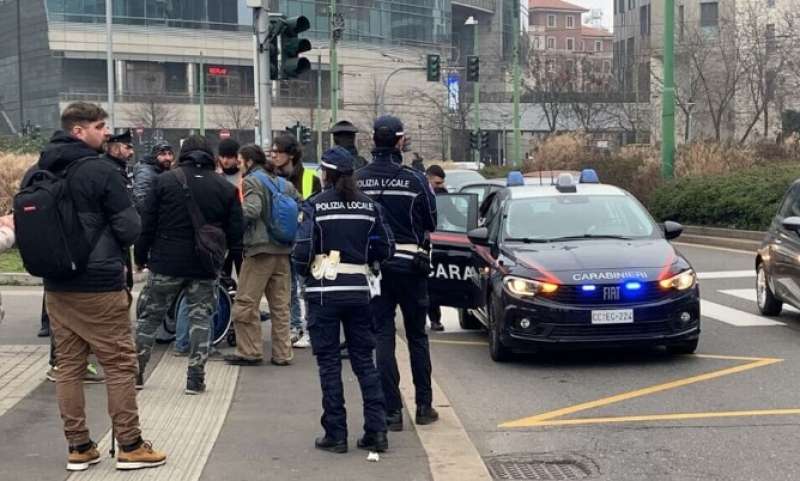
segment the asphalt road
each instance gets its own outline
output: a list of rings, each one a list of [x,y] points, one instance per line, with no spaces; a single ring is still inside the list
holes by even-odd
[[[800,316],[788,312],[778,320],[786,325],[760,326],[735,326],[727,323],[758,314],[755,302],[742,297],[754,296],[753,255],[704,248],[679,246],[699,273],[711,273],[710,277],[734,277],[701,280],[702,297],[718,319],[703,316],[700,347],[696,356],[671,356],[662,350],[620,350],[551,354],[523,358],[506,365],[490,361],[485,333],[459,331],[454,316],[448,316],[447,333],[432,336],[434,375],[448,395],[479,452],[486,461],[532,463],[554,472],[560,467],[574,470],[576,478],[614,481],[709,480],[795,480],[800,478],[800,460],[796,454],[800,439],[800,348]]]
[[[800,314],[789,312],[772,322],[759,316],[754,301],[753,255],[729,251],[679,246],[702,276],[701,287],[705,313],[698,356],[670,356],[660,349],[595,351],[526,357],[505,365],[490,361],[485,333],[460,331],[452,312],[445,312],[446,332],[431,334],[434,376],[475,447],[490,469],[537,476],[495,479],[586,479],[616,481],[750,480],[763,481],[800,479],[800,459],[795,454],[800,442],[800,354]],[[312,480],[422,480],[435,479],[425,449],[413,429],[389,436],[393,449],[378,464],[366,463],[365,454],[355,450],[355,436],[360,433],[359,398],[355,381],[345,364],[352,452],[342,458],[316,451],[310,446],[318,433],[319,399],[316,371],[310,351],[296,351],[296,364],[289,368],[260,367],[240,370],[231,401],[217,416],[225,420],[209,442],[209,453],[197,459],[206,464],[193,480]],[[0,417],[2,479],[66,480],[63,462],[66,452],[51,383],[41,382]],[[35,337],[41,298],[29,289],[3,289],[8,318],[0,327],[0,348],[43,343]],[[93,430],[99,438],[108,427],[103,386],[90,386],[87,391]]]

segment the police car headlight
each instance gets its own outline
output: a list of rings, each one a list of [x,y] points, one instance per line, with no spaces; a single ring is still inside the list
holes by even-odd
[[[559,287],[555,284],[516,277],[512,276],[509,276],[504,279],[504,284],[508,292],[513,295],[519,297],[533,297],[538,294],[543,293],[554,293]]]
[[[681,291],[687,290],[695,286],[697,278],[695,272],[690,269],[671,278],[659,281],[660,286],[665,289],[673,289]]]

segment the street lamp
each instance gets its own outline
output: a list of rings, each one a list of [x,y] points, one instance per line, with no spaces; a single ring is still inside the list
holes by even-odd
[[[474,132],[477,139],[480,131],[480,82],[475,80],[474,84],[473,107],[475,111],[475,119]],[[465,26],[474,26],[473,51],[473,55],[479,56],[479,22],[475,17],[471,16],[465,21]],[[475,164],[480,166],[480,150],[478,147],[473,154]]]

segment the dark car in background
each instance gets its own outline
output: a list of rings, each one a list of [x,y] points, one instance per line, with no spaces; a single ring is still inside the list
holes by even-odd
[[[797,180],[788,190],[772,222],[760,249],[757,253],[755,264],[757,275],[756,286],[758,307],[761,313],[768,316],[777,316],[781,314],[784,302],[795,307],[800,307],[800,180]]]

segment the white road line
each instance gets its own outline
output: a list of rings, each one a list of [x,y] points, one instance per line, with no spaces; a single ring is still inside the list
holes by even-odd
[[[754,270],[745,270],[741,271],[730,271],[708,272],[702,272],[697,274],[698,279],[703,280],[728,279],[739,278],[755,278],[756,274]]]
[[[49,346],[35,345],[0,345],[0,417],[37,387],[45,378],[45,374],[49,364]]]
[[[711,318],[718,321],[737,327],[777,326],[785,326],[785,323],[771,320],[766,318],[735,309],[719,304],[704,300],[701,300],[701,312],[702,316]]]
[[[718,292],[728,295],[749,301],[753,302],[757,302],[757,295],[755,289],[741,289],[721,290]],[[796,313],[800,312],[799,310],[792,306],[784,303],[783,309],[786,311]]]
[[[154,448],[167,452],[167,464],[158,468],[133,472],[115,471],[115,460],[106,457],[109,448],[110,434],[106,434],[99,446],[99,450],[103,456],[103,462],[87,471],[71,475],[67,481],[195,481],[199,479],[227,415],[238,378],[238,367],[216,362],[209,362],[206,366],[207,393],[196,396],[188,396],[183,393],[186,381],[186,359],[165,355],[145,384],[145,389],[138,394],[139,412],[143,438],[153,441]]]

